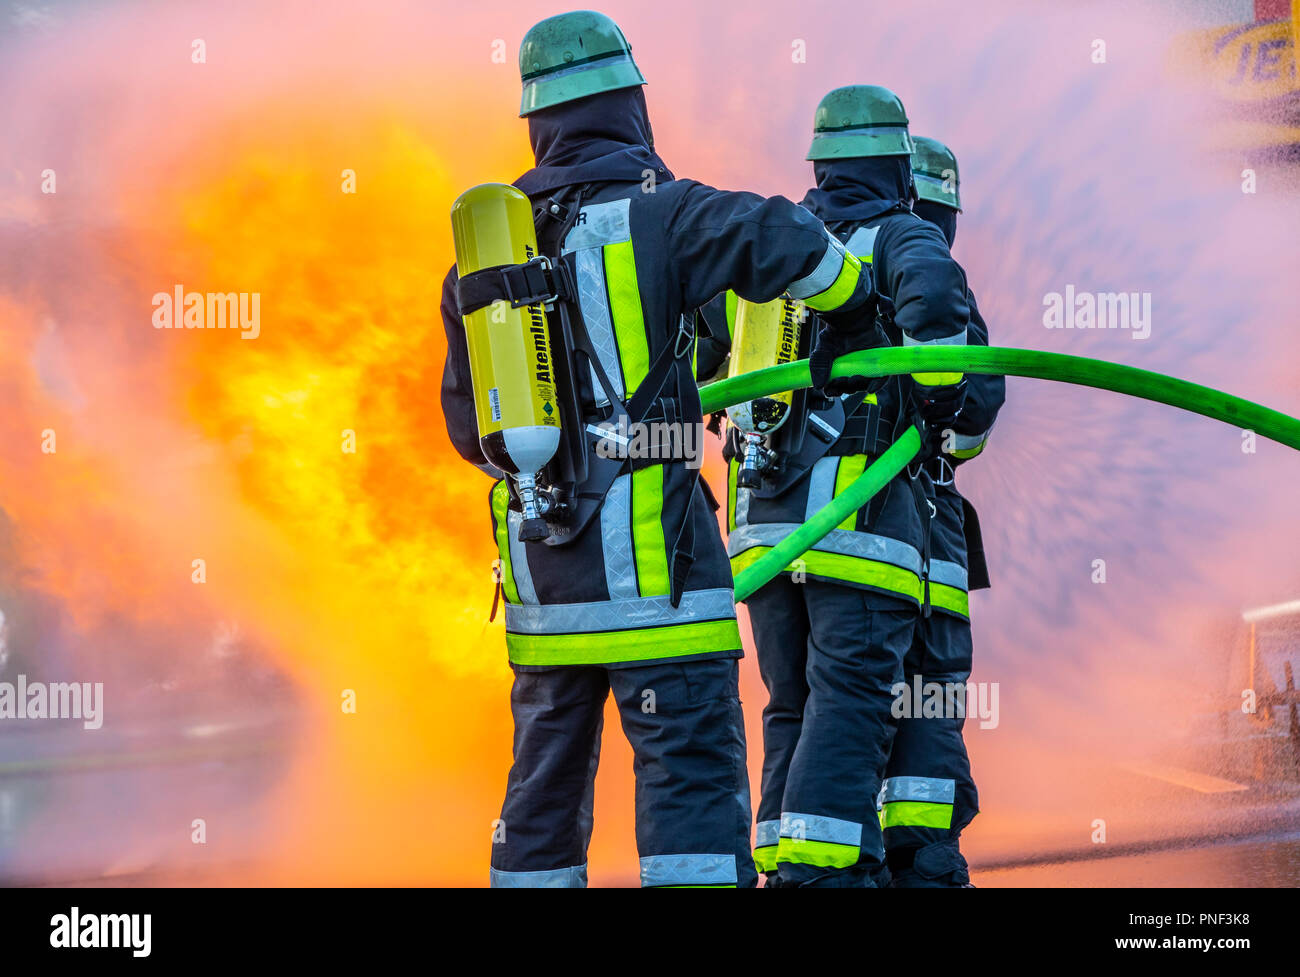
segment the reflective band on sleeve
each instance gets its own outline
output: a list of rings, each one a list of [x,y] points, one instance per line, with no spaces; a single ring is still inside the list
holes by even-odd
[[[519,604],[519,594],[515,584],[511,556],[509,521],[507,517],[509,493],[506,481],[502,478],[494,487],[491,493],[491,503],[496,530],[496,539],[500,563],[501,582],[507,602],[511,604]]]
[[[967,331],[964,327],[960,332],[949,336],[928,340],[918,340],[907,334],[903,334],[903,347],[924,346],[967,345]],[[929,386],[941,386],[959,383],[965,375],[959,371],[949,373],[914,373],[910,375],[916,382]]]
[[[854,455],[842,456],[839,460],[834,488],[834,495],[838,497],[856,479],[865,471],[868,459],[866,455]],[[855,510],[838,525],[839,530],[855,530],[859,510]]]
[[[509,661],[521,665],[603,665],[636,661],[652,661],[726,652],[740,652],[741,643],[737,624],[734,617],[729,619],[635,629],[577,634],[520,634],[507,631],[506,640]]]
[[[928,386],[945,386],[960,383],[964,377],[964,373],[956,372],[954,373],[914,373],[910,376],[918,383]]]
[[[910,776],[886,778],[882,788],[882,803],[889,803],[899,801],[923,801],[952,804],[955,797],[955,780],[949,779]]]
[[[845,249],[839,241],[827,232],[828,244],[818,264],[810,274],[790,284],[787,288],[787,292],[791,298],[798,300],[823,292],[832,286],[842,271]]]
[[[965,460],[975,457],[982,452],[991,433],[992,428],[980,434],[974,435],[955,434],[953,441],[953,448],[949,453],[952,457]]]
[[[735,320],[738,306],[738,297],[734,291],[728,290],[725,294],[725,315],[729,338],[734,339]]]
[[[903,347],[946,345],[957,345],[962,346],[967,345],[967,332],[965,328],[960,332],[949,336],[928,340],[919,340],[903,333]]]
[[[949,803],[940,803],[913,801],[885,802],[881,814],[881,824],[883,829],[898,827],[909,827],[949,829],[952,823],[953,805]]]
[[[490,870],[490,888],[585,888],[587,884],[587,864],[583,865],[553,870],[514,872],[503,871],[494,868]]]
[[[642,887],[687,886],[737,886],[736,856],[732,854],[674,854],[642,857],[640,861],[641,883]]]
[[[617,339],[619,356],[622,367],[626,397],[630,398],[648,373],[650,357],[637,276],[633,242],[629,240],[605,245],[603,249],[610,310]]]
[[[826,290],[804,300],[804,304],[809,308],[819,312],[833,311],[846,303],[852,296],[857,286],[861,273],[861,262],[854,256],[845,254],[840,273],[833,284]]]
[[[840,868],[852,866],[859,861],[862,830],[862,824],[822,816],[793,813],[782,813],[777,858],[778,862]]]
[[[669,572],[665,533],[662,522],[666,468],[661,465],[652,465],[632,473],[632,523],[635,559],[640,596],[645,597],[669,594]]]
[[[506,607],[506,631],[516,634],[545,635],[573,635],[611,632],[706,621],[734,620],[733,592],[730,587],[684,592],[677,607],[673,608],[668,595],[652,597],[582,603],[515,605]]]

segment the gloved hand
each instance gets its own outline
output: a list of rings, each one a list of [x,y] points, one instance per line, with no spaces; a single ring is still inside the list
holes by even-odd
[[[934,386],[913,382],[913,401],[916,414],[926,423],[928,457],[935,457],[940,453],[945,433],[952,428],[963,409],[967,393],[967,382],[964,377],[959,383],[946,385]]]
[[[882,386],[885,378],[853,377],[831,379],[831,366],[837,358],[852,352],[888,345],[885,335],[873,321],[872,328],[858,333],[849,333],[826,326],[822,326],[809,359],[810,374],[813,387],[829,397],[835,397],[848,392],[878,389]]]

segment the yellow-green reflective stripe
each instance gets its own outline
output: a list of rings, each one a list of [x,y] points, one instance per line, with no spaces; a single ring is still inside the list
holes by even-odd
[[[629,630],[563,635],[526,635],[507,632],[506,643],[510,662],[523,665],[591,665],[674,658],[714,652],[739,650],[741,645],[737,622],[733,619]]]
[[[852,866],[858,862],[860,854],[860,846],[818,841],[804,840],[782,837],[778,842],[777,861],[781,863],[810,865],[821,867],[844,868]]]
[[[508,508],[509,492],[505,480],[500,480],[491,492],[491,503],[496,529],[496,540],[500,559],[501,579],[506,599],[513,603],[520,603],[518,592],[514,580],[509,543]]]
[[[957,588],[930,581],[930,601],[933,606],[959,614],[965,617],[969,617],[969,598],[967,593]]]
[[[648,373],[649,363],[649,352],[637,277],[632,241],[628,240],[604,245],[603,249],[610,311],[616,336],[626,395],[629,399]]]
[[[841,458],[837,469],[833,495],[838,496],[855,480],[863,474],[868,460],[867,455],[849,455]],[[840,523],[837,528],[844,530],[854,530],[856,526],[858,510],[855,510]]]
[[[861,271],[861,263],[858,258],[846,252],[839,274],[830,287],[815,295],[803,300],[804,304],[815,311],[829,311],[840,307],[851,297],[858,282]]]
[[[913,801],[898,801],[884,804],[881,814],[881,828],[900,827],[923,827],[947,829],[951,827],[953,808],[953,804]]]
[[[788,565],[783,572],[793,572],[800,569],[813,576],[870,586],[909,598],[919,603],[922,596],[920,579],[916,574],[889,564],[862,558],[814,550],[807,551],[800,559],[802,566]],[[772,547],[755,546],[731,558],[730,562],[734,577],[754,563]]]
[[[950,385],[958,383],[963,379],[964,373],[914,373],[910,375],[917,382],[929,386],[935,386]]]
[[[664,467],[658,464],[632,472],[633,545],[640,597],[665,595],[669,593],[669,575],[665,535],[662,524]]]
[[[729,337],[734,340],[734,330],[736,314],[738,306],[738,297],[734,291],[728,290],[725,294],[725,314]]]
[[[728,472],[728,508],[727,515],[729,531],[735,530],[736,526],[737,479],[739,468],[739,461],[734,458],[729,461]]]
[[[778,860],[778,845],[770,845],[755,848],[753,852],[754,861],[757,871],[766,874],[770,874],[776,871]]]

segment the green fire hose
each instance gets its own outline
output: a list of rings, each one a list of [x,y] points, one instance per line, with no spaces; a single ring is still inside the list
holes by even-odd
[[[961,372],[1041,378],[1105,389],[1173,406],[1246,429],[1300,451],[1300,420],[1227,393],[1157,373],[1085,357],[1016,348],[960,346],[885,347],[852,353],[835,361],[831,377],[875,377],[918,372]],[[920,434],[913,426],[844,491],[735,579],[736,600],[746,599],[814,545],[896,476],[920,450]],[[811,381],[806,359],[705,385],[700,391],[703,409],[706,413],[774,393],[809,386]]]

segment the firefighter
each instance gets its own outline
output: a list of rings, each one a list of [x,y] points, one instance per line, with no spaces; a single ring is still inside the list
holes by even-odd
[[[845,347],[858,346],[871,331],[873,293],[869,273],[815,217],[784,198],[721,191],[673,176],[655,151],[639,70],[619,26],[601,14],[585,11],[550,17],[529,29],[521,45],[522,117],[527,119],[536,165],[513,184],[532,200],[543,266],[517,265],[459,279],[454,267],[444,283],[442,310],[448,341],[441,399],[452,443],[467,461],[490,470],[478,437],[470,361],[462,313],[505,294],[551,306],[550,319],[570,323],[550,349],[558,365],[569,358],[573,422],[564,424],[558,455],[574,478],[557,489],[546,527],[525,526],[514,481],[497,480],[489,493],[505,602],[506,646],[513,673],[514,760],[492,850],[491,883],[502,887],[584,885],[603,706],[611,692],[635,755],[636,833],[644,886],[748,886],[757,881],[749,848],[750,816],[737,660],[741,655],[727,555],[695,462],[688,456],[606,458],[595,433],[613,418],[660,427],[700,423],[700,403],[691,368],[694,309],[727,288],[760,303],[786,293],[824,316],[831,334]]]
[[[960,834],[978,812],[978,799],[963,738],[965,690],[971,672],[972,646],[968,591],[990,585],[976,512],[955,486],[955,468],[982,452],[1005,396],[1005,379],[1000,376],[970,375],[964,408],[941,445],[941,451],[925,463],[934,488],[929,574],[932,615],[922,621],[904,666],[905,695],[912,696],[914,689],[957,689],[955,696],[945,690],[941,716],[916,716],[914,702],[899,721],[881,795],[881,819],[889,871],[894,887],[957,887],[970,884],[967,866],[959,847]],[[955,240],[957,216],[961,209],[957,162],[951,150],[935,140],[916,137],[912,164],[918,199],[912,210],[941,230],[950,248]],[[969,317],[968,344],[988,345],[988,329],[968,288]]]
[[[876,805],[895,728],[890,705],[929,595],[926,571],[930,507],[928,478],[919,463],[894,478],[883,491],[747,601],[760,666],[770,699],[764,711],[764,767],[755,846],[756,863],[772,885],[871,886],[882,872],[884,853]],[[891,91],[875,86],[852,86],[831,91],[817,107],[811,150],[817,184],[802,201],[872,271],[879,298],[878,326],[894,345],[965,344],[969,313],[965,280],[940,231],[912,213],[911,141],[903,104]],[[844,338],[821,321],[810,364],[816,393],[795,401],[801,416],[787,420],[771,441],[773,460],[758,488],[738,487],[736,461],[730,465],[728,550],[735,574],[751,564],[843,489],[917,418],[932,432],[944,431],[959,416],[966,391],[962,374],[919,374],[872,384],[828,378],[832,361],[850,349]],[[728,332],[720,313],[736,301],[721,298],[705,307],[712,337]],[[937,433],[928,437],[926,453],[935,451]]]

